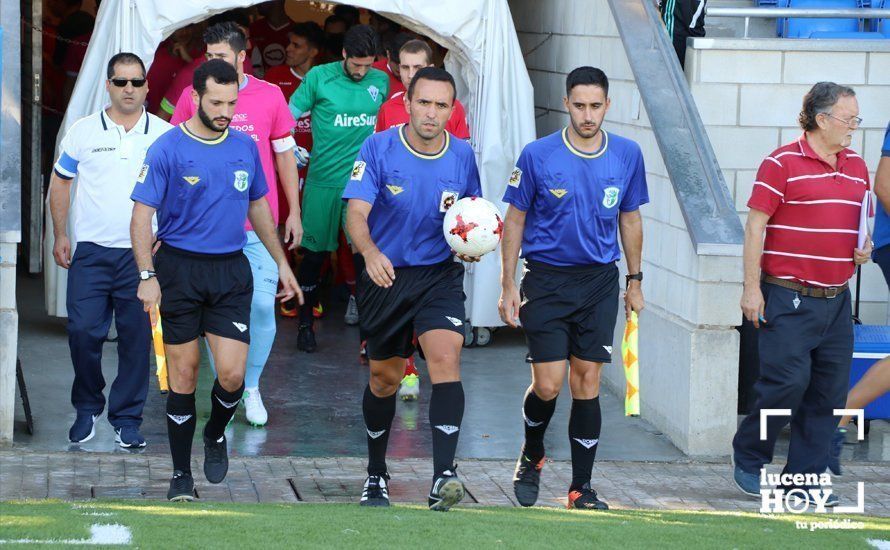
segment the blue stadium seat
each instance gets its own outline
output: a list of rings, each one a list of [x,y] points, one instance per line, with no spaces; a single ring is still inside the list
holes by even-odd
[[[785,24],[783,36],[790,38],[810,38],[812,33],[819,32],[850,33],[860,32],[859,19],[822,19],[800,18],[789,18]],[[806,8],[827,9],[831,8],[844,9],[855,9],[859,7],[859,0],[785,0],[787,7],[798,8]]]
[[[882,40],[888,38],[880,32],[869,32],[865,31],[861,32],[825,31],[815,31],[809,35],[809,39],[857,39]]]
[[[884,18],[882,19],[875,19],[871,20],[870,31],[882,33],[885,38],[890,38],[890,18]],[[886,9],[890,9],[890,0],[871,0],[871,5],[873,8]]]

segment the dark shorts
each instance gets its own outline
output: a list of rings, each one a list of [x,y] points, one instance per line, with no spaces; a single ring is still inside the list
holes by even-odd
[[[253,285],[252,271],[248,260],[241,250],[230,254],[214,255],[193,253],[163,244],[154,258],[155,269],[162,293],[160,307],[164,343],[176,345],[189,342],[207,333],[250,344],[250,332],[249,328]]]
[[[519,314],[529,350],[527,361],[531,363],[540,363],[565,360],[572,356],[582,360],[603,363],[611,363],[614,332],[619,306],[618,267],[614,264],[563,267],[527,260],[520,288],[522,300]]]
[[[395,268],[395,281],[391,288],[380,287],[373,283],[366,271],[362,272],[358,282],[357,297],[361,329],[367,336],[367,349],[369,360],[383,360],[395,357],[409,358],[416,350],[412,342],[415,331],[418,336],[431,330],[444,329],[464,335],[465,297],[463,289],[464,268],[462,264],[449,260],[440,264],[430,266]]]

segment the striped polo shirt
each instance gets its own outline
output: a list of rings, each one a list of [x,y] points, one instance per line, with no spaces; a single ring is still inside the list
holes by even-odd
[[[854,273],[853,252],[856,246],[862,202],[870,187],[867,167],[861,156],[846,148],[837,154],[836,169],[817,155],[804,136],[774,151],[762,162],[756,177],[748,207],[764,212],[770,216],[766,229],[761,268],[764,273],[779,278],[791,280],[810,286],[830,287],[843,285]]]

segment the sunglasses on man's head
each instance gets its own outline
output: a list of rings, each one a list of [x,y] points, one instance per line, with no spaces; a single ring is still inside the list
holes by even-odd
[[[125,87],[130,82],[134,87],[139,88],[145,85],[146,81],[146,78],[136,79],[113,78],[109,81],[115,86],[121,88]]]

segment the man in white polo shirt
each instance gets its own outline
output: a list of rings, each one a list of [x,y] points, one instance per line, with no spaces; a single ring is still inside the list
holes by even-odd
[[[133,207],[130,198],[149,145],[173,126],[144,110],[147,89],[145,68],[139,57],[131,53],[118,53],[108,61],[106,87],[112,103],[107,108],[79,120],[69,129],[61,143],[61,154],[54,168],[50,184],[50,204],[55,242],[53,252],[56,264],[68,270],[67,304],[69,344],[75,373],[71,397],[77,415],[68,435],[72,443],[86,442],[95,435],[95,419],[103,412],[106,403],[101,365],[102,346],[107,336],[113,312],[120,341],[118,348],[118,372],[108,397],[108,419],[114,428],[117,442],[124,448],[142,448],[147,444],[139,432],[149,379],[150,322],[137,295],[139,273],[132,254],[129,227]],[[77,179],[71,226],[76,243],[73,247],[67,232],[72,180]]]

